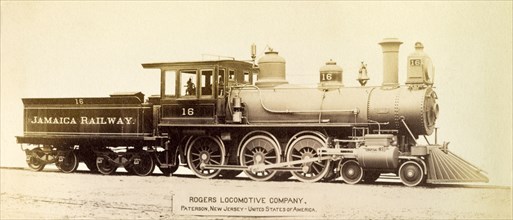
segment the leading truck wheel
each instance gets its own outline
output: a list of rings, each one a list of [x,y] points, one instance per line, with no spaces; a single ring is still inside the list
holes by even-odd
[[[312,159],[319,156],[317,153],[317,149],[324,146],[324,142],[319,138],[312,135],[305,135],[300,137],[293,142],[292,143],[287,151],[287,161],[289,162]],[[303,171],[293,171],[291,174],[303,182],[315,182],[323,178],[329,170],[330,166],[330,160],[325,160],[323,161],[319,161],[307,162],[300,164],[292,165],[295,167],[300,167]]]
[[[58,161],[56,164],[57,168],[63,172],[66,173],[71,173],[77,170],[79,163],[79,161],[75,151],[68,151],[62,156],[58,156]]]
[[[359,183],[362,179],[363,177],[363,173],[364,173],[362,168],[357,161],[353,160],[348,160],[341,164],[340,169],[340,173],[342,178],[346,183],[351,184],[355,184]]]
[[[154,161],[152,157],[149,153],[142,151],[144,152],[137,153],[134,158],[132,166],[129,168],[137,175],[142,176],[146,176],[152,173],[155,167],[155,165]]]
[[[208,169],[204,167],[207,165],[223,165],[225,161],[225,150],[223,145],[221,141],[215,137],[209,136],[201,136],[195,138],[190,144],[187,151],[187,162],[189,167],[193,173],[197,176],[201,178],[208,179],[216,177],[220,172],[222,170],[216,169]]]
[[[280,152],[279,148],[275,142],[270,138],[261,134],[256,136],[252,137],[245,142],[241,150],[240,161],[242,166],[265,165],[280,163]],[[276,171],[262,170],[264,171],[255,171],[245,170],[244,173],[250,178],[254,180],[261,181],[265,181],[271,179],[276,173]]]
[[[417,162],[415,161],[407,161],[403,163],[399,169],[399,176],[403,184],[410,187],[419,185],[423,181],[424,177],[424,174],[422,166]]]
[[[43,156],[44,156],[44,152],[39,148],[36,148],[32,150],[28,150],[26,153],[27,159],[27,163],[30,168],[35,171],[40,171],[44,169],[45,165],[39,158]]]

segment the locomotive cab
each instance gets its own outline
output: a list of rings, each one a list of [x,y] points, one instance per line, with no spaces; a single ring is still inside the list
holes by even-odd
[[[166,63],[157,63],[143,64],[143,68],[161,69],[160,109],[159,126],[161,127],[176,126],[189,124],[217,124],[225,122],[225,116],[226,94],[230,86],[238,84],[253,84],[253,65],[247,62],[232,60],[221,60],[217,61],[182,62]]]

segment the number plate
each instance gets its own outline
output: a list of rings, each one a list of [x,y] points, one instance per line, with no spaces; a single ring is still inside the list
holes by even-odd
[[[422,60],[420,59],[410,59],[409,64],[410,62],[410,66],[421,66],[422,64]]]
[[[320,77],[320,81],[322,82],[326,82],[333,81],[337,82],[341,81],[341,77],[340,74],[336,73],[321,73]]]
[[[214,105],[164,105],[162,110],[163,112],[163,117],[177,117],[181,118],[188,117],[213,117],[214,115]]]

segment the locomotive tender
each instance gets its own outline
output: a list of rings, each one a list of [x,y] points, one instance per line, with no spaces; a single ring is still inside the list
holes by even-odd
[[[406,186],[415,186],[423,183],[489,181],[479,169],[448,151],[448,143],[438,144],[435,124],[439,111],[434,88],[434,68],[421,43],[417,42],[413,53],[408,56],[406,85],[398,84],[398,53],[401,42],[393,37],[382,40],[384,72],[382,86],[365,86],[368,80],[366,65],[362,64],[359,75],[360,87],[344,87],[343,82],[343,69],[330,60],[320,70],[320,83],[314,87],[291,85],[286,81],[285,60],[271,49],[255,63],[256,48],[252,46],[252,62],[232,60],[141,64],[145,68],[159,69],[161,74],[160,95],[149,97],[146,101],[142,93],[120,93],[101,98],[24,99],[24,135],[16,138],[26,153],[27,164],[34,170],[42,170],[46,164],[53,163],[65,173],[74,172],[81,161],[93,172],[112,174],[121,165],[130,173],[143,176],[151,174],[156,166],[166,175],[174,173],[180,164],[184,164],[199,178],[232,178],[243,172],[250,178],[258,181],[287,179],[292,176],[303,182],[328,181],[340,177],[347,183],[354,184],[361,182],[372,183],[383,173],[396,173]],[[428,144],[418,144],[418,138],[423,136]],[[430,143],[427,137],[434,133],[435,143]]]

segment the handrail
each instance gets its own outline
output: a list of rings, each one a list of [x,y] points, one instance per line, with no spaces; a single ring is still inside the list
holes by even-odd
[[[400,116],[400,119],[403,124],[411,136],[413,141],[414,141],[415,144],[417,144],[417,142],[413,134],[405,122],[405,118],[404,116]]]
[[[263,109],[271,113],[285,114],[302,113],[325,113],[344,112],[348,112],[352,113],[356,115],[360,112],[358,108],[352,109],[346,109],[342,110],[334,109],[326,110],[322,110],[322,106],[320,110],[288,110],[290,109],[282,110],[277,110],[268,108],[264,103],[262,98],[262,94],[260,88],[256,86],[252,85],[244,85],[239,88],[250,87],[252,87],[258,90],[259,94],[260,103]]]

